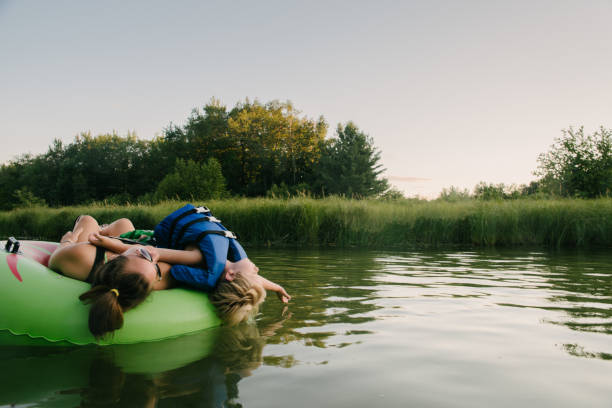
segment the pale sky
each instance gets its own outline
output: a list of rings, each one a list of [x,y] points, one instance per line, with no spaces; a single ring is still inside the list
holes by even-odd
[[[22,153],[43,153],[55,137],[69,142],[82,130],[98,134],[116,130],[121,136],[132,130],[145,140],[160,134],[169,123],[183,124],[193,108],[203,106],[214,96],[230,108],[245,97],[262,101],[289,100],[308,117],[324,116],[330,124],[330,137],[337,124],[351,120],[374,139],[391,182],[410,196],[435,197],[443,187],[456,186],[472,189],[477,182],[526,183],[533,179],[539,153],[545,152],[563,128],[583,126],[589,134],[601,126],[612,128],[612,1],[287,1],[60,1],[0,1],[0,162],[4,163]]]

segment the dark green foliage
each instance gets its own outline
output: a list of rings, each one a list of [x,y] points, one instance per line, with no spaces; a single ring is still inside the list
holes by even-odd
[[[14,203],[17,208],[31,207],[42,206],[46,206],[45,200],[35,196],[29,189],[28,187],[24,187],[23,189],[19,189],[15,191],[14,196]]]
[[[326,142],[327,124],[323,118],[314,120],[301,116],[291,103],[274,101],[264,104],[247,100],[237,104],[231,111],[214,99],[201,110],[195,109],[183,127],[170,124],[162,136],[150,141],[139,140],[133,133],[121,138],[115,133],[93,137],[88,132],[77,136],[72,143],[65,145],[59,140],[54,141],[46,153],[37,156],[25,155],[0,167],[0,211],[46,203],[51,206],[61,206],[100,202],[119,205],[133,202],[153,203],[165,198],[196,198],[217,197],[226,191],[215,181],[222,165],[228,192],[235,195],[288,197],[315,194],[340,194],[352,197],[366,197],[378,195],[387,189],[386,179],[380,179],[380,154],[372,145],[372,139],[361,133],[353,123],[338,127],[338,137]],[[215,168],[213,177],[205,167],[195,168],[203,162]],[[202,172],[208,181],[203,185]],[[211,165],[209,159],[215,159],[217,164]]]
[[[550,193],[565,196],[572,196],[589,198],[610,195],[612,188],[612,130],[606,129],[602,127],[596,132],[591,135],[585,135],[582,126],[577,131],[571,128],[563,131],[563,136],[555,141],[548,152],[539,156],[539,168],[536,174],[542,177],[539,182],[542,189]]]
[[[199,200],[216,199],[220,198],[226,194],[225,185],[225,180],[223,176],[220,163],[214,158],[210,158],[206,163],[197,163],[192,160],[185,160],[177,159],[174,171],[166,176],[159,184],[156,190],[155,195],[157,200],[171,199],[184,200]]]
[[[150,141],[143,141],[128,133],[127,137],[121,137],[114,133],[92,137],[88,132],[77,136],[74,142],[67,145],[55,140],[46,153],[38,156],[24,155],[0,167],[0,211],[35,204],[47,203],[52,206],[72,205],[81,203],[102,202],[121,204],[132,202],[154,202],[162,197],[218,196],[226,191],[218,185],[209,188],[190,183],[197,191],[184,192],[185,182],[177,183],[166,180],[156,195],[156,187],[167,175],[177,181],[175,166],[178,160],[208,163],[210,158],[222,163],[230,192],[243,195],[263,195],[274,185],[287,185],[291,191],[309,191],[313,170],[320,156],[319,147],[326,134],[327,126],[323,118],[315,121],[299,116],[290,103],[271,102],[264,105],[256,101],[241,103],[229,112],[217,101],[213,100],[200,112],[195,109],[183,128],[170,124],[162,136]],[[187,180],[184,174],[177,179]]]
[[[341,195],[356,198],[362,198],[376,196],[383,193],[389,188],[388,181],[378,176],[384,171],[380,162],[380,153],[373,145],[372,139],[358,129],[354,123],[348,122],[344,127],[339,125],[337,129],[337,136],[324,144],[321,157],[316,174],[316,189],[324,195]]]
[[[521,188],[514,185],[506,185],[503,183],[496,184],[483,182],[478,183],[474,189],[474,193],[473,197],[477,199],[484,200],[490,200],[513,199],[519,198],[521,195]]]
[[[387,190],[379,196],[379,199],[384,200],[400,200],[405,199],[403,192],[396,188],[392,187]]]
[[[26,189],[52,206],[69,205],[91,201],[100,201],[110,197],[123,197],[128,199],[139,196],[150,190],[159,180],[158,176],[150,172],[148,166],[150,142],[138,140],[134,134],[128,134],[126,138],[114,134],[102,135],[95,137],[85,133],[76,137],[74,142],[66,146],[56,139],[46,153],[35,157],[25,156],[3,166],[0,170],[0,186],[1,191],[0,208],[5,209],[19,207],[19,202],[13,198],[16,191]]]
[[[474,197],[478,199],[486,200],[497,199],[505,199],[505,187],[502,183],[497,185],[490,183],[480,182],[474,189]]]
[[[443,188],[439,196],[438,195],[438,200],[441,200],[450,202],[454,202],[467,200],[472,199],[469,190],[460,188],[455,186],[452,186],[448,188]]]
[[[189,148],[188,157],[198,161],[214,157],[222,163],[230,192],[237,194],[253,196],[264,195],[274,185],[284,183],[289,186],[296,186],[309,180],[314,165],[319,159],[319,146],[326,134],[327,126],[322,117],[317,121],[299,117],[290,102],[282,103],[275,101],[265,104],[247,101],[238,104],[229,112],[218,101],[214,100],[205,106],[202,113],[198,110],[194,110],[184,130]]]

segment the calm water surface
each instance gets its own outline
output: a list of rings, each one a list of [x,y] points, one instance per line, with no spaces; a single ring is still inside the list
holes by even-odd
[[[284,285],[294,298],[290,305],[284,308],[271,292],[254,325],[233,329],[220,329],[153,344],[104,348],[0,348],[0,405],[65,407],[69,406],[248,407],[309,406],[362,407],[379,406],[402,407],[517,407],[612,407],[612,256],[607,252],[582,253],[578,252],[547,253],[534,251],[450,252],[297,251],[253,250],[249,253],[267,277]]]

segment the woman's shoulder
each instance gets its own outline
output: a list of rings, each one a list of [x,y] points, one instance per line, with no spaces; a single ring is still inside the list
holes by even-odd
[[[95,259],[96,248],[94,245],[84,242],[80,243],[76,243],[59,249],[54,252],[49,262],[49,267],[54,270],[68,276],[81,280],[85,280],[87,277]]]
[[[87,242],[78,242],[63,248],[58,249],[64,256],[73,260],[75,259],[79,259],[89,258],[89,255],[95,255],[96,250],[96,246]]]

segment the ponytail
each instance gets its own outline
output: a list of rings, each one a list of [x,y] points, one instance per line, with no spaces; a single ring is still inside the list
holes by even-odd
[[[97,269],[94,273],[91,289],[79,296],[80,300],[87,304],[91,304],[88,322],[89,329],[96,339],[102,338],[107,334],[122,327],[124,319],[123,313],[141,303],[149,294],[151,289],[148,281],[139,273],[129,273],[123,271],[127,260],[125,256],[119,256]]]

